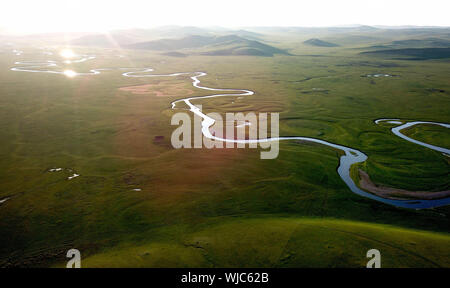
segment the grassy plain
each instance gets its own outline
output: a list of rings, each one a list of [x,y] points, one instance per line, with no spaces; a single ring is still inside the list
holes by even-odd
[[[442,147],[446,148],[450,148],[450,139],[445,136],[447,132],[447,128],[441,126],[433,125],[422,124],[424,125],[416,125],[411,127],[407,129],[402,130],[402,133],[412,138],[423,142]]]
[[[257,267],[264,266],[291,267],[365,267],[367,249],[379,248],[387,267],[449,267],[450,242],[449,207],[416,211],[391,207],[353,194],[336,174],[339,152],[324,146],[291,142],[281,143],[279,158],[272,160],[260,160],[258,149],[175,149],[171,148],[170,101],[185,97],[176,91],[189,89],[196,95],[207,95],[205,91],[192,88],[189,78],[126,78],[118,71],[105,71],[99,75],[70,78],[59,75],[9,71],[14,62],[23,59],[36,60],[43,57],[38,50],[24,48],[23,56],[0,53],[0,198],[11,198],[0,205],[0,266],[57,266],[66,261],[65,252],[71,248],[80,249],[85,266],[174,266]],[[229,56],[193,56],[177,58],[144,51],[87,50],[98,58],[75,66],[77,71],[107,67],[153,67],[156,73],[204,71],[209,75],[201,78],[202,84],[209,87],[252,89],[256,95],[238,99],[224,98],[196,101],[208,112],[280,112],[280,136],[300,135],[319,138],[358,149],[367,154],[370,159],[361,165],[375,183],[411,190],[439,191],[449,187],[449,157],[400,139],[390,132],[388,124],[376,125],[373,120],[379,118],[396,118],[450,123],[449,64],[447,60],[410,61],[381,59],[359,54],[359,50],[344,48],[316,48],[299,45],[291,50],[292,56],[280,55],[271,57]],[[166,91],[164,96],[134,94],[118,88],[153,83],[158,91]],[[448,143],[448,132],[442,131],[440,138],[430,133],[411,134],[441,143]],[[362,76],[377,73],[386,73],[398,76],[374,79]],[[51,173],[47,170],[57,167],[72,169]],[[71,180],[66,179],[74,171],[82,176]],[[155,136],[164,136],[163,141],[155,141]],[[431,88],[447,91],[441,94]]]
[[[199,267],[326,267],[330,268],[341,267],[365,267],[368,258],[360,257],[373,247],[377,247],[382,251],[383,267],[446,267],[450,265],[448,257],[448,235],[405,229],[384,225],[329,219],[295,218],[286,217],[280,218],[263,217],[265,218],[233,219],[215,219],[212,224],[193,230],[189,228],[183,233],[179,233],[182,227],[177,227],[178,231],[170,229],[165,231],[165,235],[143,245],[119,246],[87,258],[84,262],[84,267],[189,267],[193,265]]]

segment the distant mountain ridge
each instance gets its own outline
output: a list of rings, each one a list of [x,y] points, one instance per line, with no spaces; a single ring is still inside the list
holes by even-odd
[[[142,42],[165,39],[177,39],[190,36],[222,36],[230,34],[236,35],[251,40],[260,40],[262,35],[258,33],[244,30],[230,30],[223,28],[213,28],[209,29],[187,26],[165,26],[149,29],[140,29],[136,28],[132,29],[113,30],[106,33],[89,33],[69,40],[72,45],[87,46],[93,46],[110,47],[126,45]]]
[[[109,34],[110,35],[102,34],[89,34],[91,35],[86,35],[73,40],[70,42],[72,45],[87,46],[91,46],[110,47],[126,45],[133,43],[136,41],[132,36],[121,35]]]

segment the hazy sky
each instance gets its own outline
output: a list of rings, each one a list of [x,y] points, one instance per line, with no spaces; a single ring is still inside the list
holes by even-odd
[[[222,26],[232,27],[247,26],[326,26],[355,24],[376,25],[417,25],[450,26],[450,0],[428,0],[424,1],[410,0],[310,0],[304,1],[296,0],[223,0],[219,1],[213,0],[164,0],[158,1],[150,0],[3,0],[0,6],[0,28],[10,31],[27,32],[71,31],[102,31],[111,29],[137,27],[144,28],[165,25]]]

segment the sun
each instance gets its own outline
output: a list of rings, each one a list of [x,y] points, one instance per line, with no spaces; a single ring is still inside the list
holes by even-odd
[[[72,78],[76,76],[77,74],[78,73],[72,70],[65,70],[63,73],[64,75],[70,78]]]
[[[66,58],[66,59],[75,57],[77,55],[72,51],[74,50],[68,49],[64,49],[60,51],[60,55],[64,58]]]

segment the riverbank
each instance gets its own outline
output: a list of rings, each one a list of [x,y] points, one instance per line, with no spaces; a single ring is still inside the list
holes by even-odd
[[[450,190],[441,191],[437,192],[423,191],[410,191],[402,189],[395,188],[377,185],[373,183],[368,174],[364,170],[359,169],[359,186],[363,189],[381,197],[391,199],[402,199],[406,200],[411,198],[425,200],[439,199],[443,198],[450,197]]]

